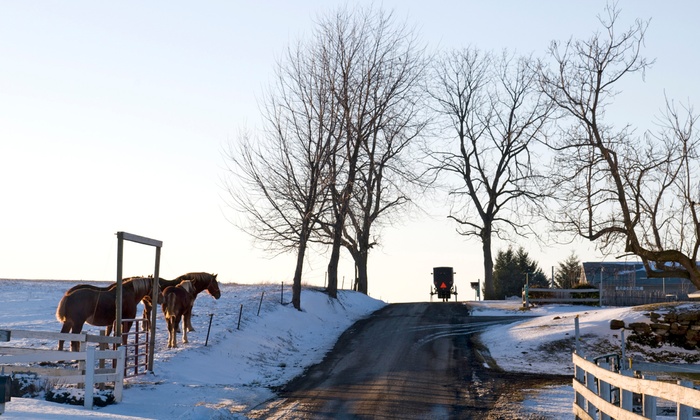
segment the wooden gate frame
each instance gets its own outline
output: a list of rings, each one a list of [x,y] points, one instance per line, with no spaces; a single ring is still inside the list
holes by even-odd
[[[151,313],[150,326],[150,341],[148,359],[148,371],[153,373],[153,363],[155,344],[157,306],[159,290],[159,270],[162,241],[128,233],[121,231],[116,233],[118,239],[117,260],[117,272],[116,279],[117,287],[116,304],[115,337],[122,337],[122,284],[123,280],[122,276],[123,260],[123,241],[125,240],[146,245],[156,247],[155,260],[155,265],[153,277],[152,296],[152,301],[153,305]]]

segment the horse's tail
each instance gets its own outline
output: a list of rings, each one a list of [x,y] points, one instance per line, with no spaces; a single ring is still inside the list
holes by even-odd
[[[66,320],[66,302],[68,294],[65,294],[60,301],[57,308],[56,313],[56,319],[60,322],[65,322]]]
[[[169,290],[165,289],[167,290],[163,293],[162,302],[162,309],[165,316],[167,318],[172,314],[173,314],[176,308],[176,304],[177,298],[176,294],[174,290]]]

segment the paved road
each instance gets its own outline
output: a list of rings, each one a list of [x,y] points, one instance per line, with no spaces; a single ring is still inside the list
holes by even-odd
[[[309,369],[305,374],[286,385],[279,393],[281,398],[249,414],[259,418],[328,419],[363,418],[402,419],[496,419],[519,418],[504,401],[513,401],[516,390],[553,380],[541,375],[515,375],[488,368],[488,352],[480,346],[474,334],[496,324],[510,323],[523,318],[505,317],[471,317],[465,305],[454,303],[414,303],[389,305],[368,318],[357,323],[342,336],[323,362]],[[561,383],[565,378],[558,377],[553,382]]]

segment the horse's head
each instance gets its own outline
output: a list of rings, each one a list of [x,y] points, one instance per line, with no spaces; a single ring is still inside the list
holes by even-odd
[[[206,289],[208,293],[216,299],[220,298],[221,294],[217,280],[217,274],[211,274],[211,278],[209,284]]]

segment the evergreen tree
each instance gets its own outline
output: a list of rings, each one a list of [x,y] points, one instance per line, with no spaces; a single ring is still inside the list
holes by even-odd
[[[581,263],[577,255],[572,251],[569,257],[558,265],[558,269],[554,278],[554,283],[555,287],[563,289],[569,289],[579,283],[581,270]]]
[[[506,251],[500,250],[497,255],[494,266],[494,287],[497,300],[513,296],[521,296],[522,290],[526,282],[529,282],[530,287],[549,287],[549,283],[544,273],[537,263],[531,259],[526,251],[521,247],[516,251],[510,246]]]

